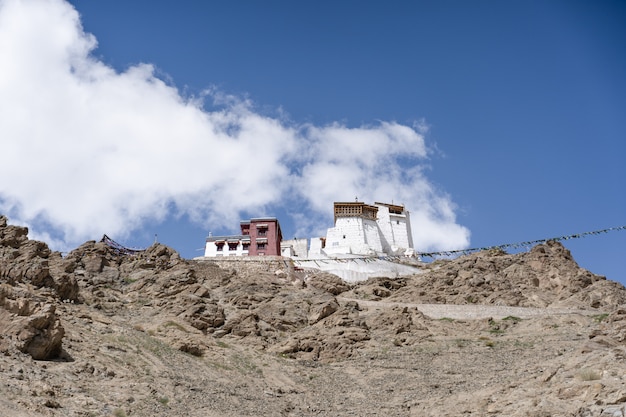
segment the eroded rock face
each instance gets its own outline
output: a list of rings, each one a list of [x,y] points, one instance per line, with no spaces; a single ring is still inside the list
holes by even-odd
[[[626,303],[626,296],[621,285],[579,267],[572,257],[570,252],[558,242],[549,242],[533,247],[529,252],[511,255],[501,251],[485,251],[461,257],[451,261],[438,261],[428,265],[424,273],[408,279],[391,280],[387,279],[371,279],[355,291],[359,293],[377,299],[387,298],[391,301],[396,300],[412,299],[420,303],[483,304],[534,307],[572,307],[610,308]]]
[[[59,268],[55,266],[62,262],[61,253],[52,253],[45,243],[27,239],[28,229],[24,227],[6,225],[6,217],[0,215],[0,280],[10,285],[29,284],[38,289],[49,290],[62,301],[78,301],[78,285],[76,279],[70,274],[64,272],[63,268]],[[65,267],[71,269],[70,265]]]
[[[51,275],[50,262],[61,258],[60,254],[51,252],[45,243],[27,239],[28,228],[8,225],[5,217],[0,215],[0,333],[2,337],[1,347],[5,352],[14,348],[39,360],[45,360],[57,358],[62,350],[62,340],[65,332],[60,320],[56,313],[56,303],[63,301],[78,301],[78,285],[75,279],[67,274]]]
[[[338,295],[350,289],[350,285],[344,281],[338,276],[320,271],[307,276],[306,281],[307,285],[316,288],[334,295]]]
[[[46,304],[36,301],[27,293],[13,291],[9,286],[1,286],[0,291],[0,334],[2,338],[0,345],[0,350],[7,351],[12,348],[28,354],[35,360],[47,360],[57,358],[62,352],[62,341],[65,331],[56,313],[56,307],[52,304]]]

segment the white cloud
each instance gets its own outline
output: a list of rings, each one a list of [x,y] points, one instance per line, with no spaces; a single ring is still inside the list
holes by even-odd
[[[435,190],[418,167],[428,155],[420,127],[415,128],[388,121],[353,129],[337,123],[329,126],[298,126],[257,113],[250,102],[210,92],[205,96],[219,104],[213,111],[204,110],[201,99],[183,97],[177,89],[158,78],[152,65],[140,64],[119,73],[90,55],[97,44],[95,37],[84,32],[77,12],[63,0],[0,0],[0,115],[2,163],[0,167],[0,212],[8,214],[13,222],[32,225],[33,232],[58,244],[74,245],[107,233],[123,237],[147,221],[162,220],[174,210],[204,224],[232,226],[244,211],[252,212],[285,200],[300,201],[300,215],[309,221],[304,230],[316,230],[331,217],[332,201],[358,198],[365,201],[393,201],[405,203],[413,212],[416,241],[421,249],[463,247],[468,244],[468,231],[455,223],[454,207],[448,196]]]

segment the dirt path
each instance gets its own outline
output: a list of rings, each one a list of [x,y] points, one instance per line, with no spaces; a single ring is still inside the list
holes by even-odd
[[[416,308],[429,318],[436,319],[447,318],[460,320],[467,319],[479,319],[492,318],[501,319],[509,316],[513,316],[525,319],[536,317],[573,314],[593,315],[598,314],[598,311],[592,310],[585,310],[569,308],[540,308],[482,305],[423,304],[375,301],[341,297],[336,297],[341,304],[350,301],[355,301],[369,309],[386,309],[396,307],[403,307]]]

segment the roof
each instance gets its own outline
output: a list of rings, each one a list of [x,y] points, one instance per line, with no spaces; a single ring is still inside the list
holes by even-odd
[[[256,218],[252,218],[249,220],[242,220],[240,221],[240,225],[242,225],[259,222],[260,221],[274,222],[278,222],[278,219],[275,217],[254,217]]]
[[[405,209],[404,205],[390,204],[388,203],[376,202],[373,204],[380,206],[385,206],[391,209],[393,209],[401,212]]]
[[[208,236],[206,239],[207,242],[225,241],[240,240],[250,240],[250,236],[248,235],[227,235],[225,236]]]

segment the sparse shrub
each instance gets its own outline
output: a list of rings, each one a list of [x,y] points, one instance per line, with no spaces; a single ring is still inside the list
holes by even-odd
[[[169,402],[169,398],[165,396],[161,397],[159,397],[159,402],[166,407]]]
[[[527,341],[525,341],[515,340],[514,345],[515,347],[520,348],[530,348],[534,347],[534,346],[533,342]],[[564,353],[560,352],[559,351],[559,355],[561,355]]]
[[[592,317],[596,322],[600,323],[605,320],[608,316],[610,314],[606,313],[602,313],[602,314],[593,315]]]
[[[601,379],[601,374],[597,371],[587,368],[585,368],[580,370],[577,374],[577,376],[580,380],[584,381],[588,381],[597,380]]]
[[[178,323],[173,321],[169,321],[164,324],[165,328],[169,327],[173,327],[177,329],[186,333],[188,333],[188,331],[185,327]]]
[[[489,332],[493,334],[500,334],[504,333],[504,331],[497,322],[492,319],[489,320],[489,325],[490,327]]]
[[[493,347],[495,346],[495,342],[488,337],[484,336],[482,336],[477,339],[484,342],[485,346],[489,347]]]
[[[125,411],[122,409],[119,408],[115,409],[113,413],[114,417],[127,417],[127,415]]]
[[[507,316],[502,319],[503,321],[507,321],[518,322],[522,320],[521,318],[514,316]]]
[[[148,306],[152,305],[152,301],[146,298],[139,298],[134,302],[138,305],[144,306]]]
[[[457,347],[462,348],[468,345],[469,343],[469,341],[465,339],[455,339],[454,342]]]

